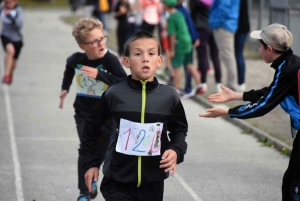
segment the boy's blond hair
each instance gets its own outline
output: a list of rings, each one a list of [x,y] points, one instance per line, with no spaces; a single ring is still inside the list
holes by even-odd
[[[79,44],[80,44],[84,43],[89,32],[93,30],[94,29],[98,29],[103,30],[103,26],[102,22],[95,18],[83,18],[79,20],[73,28],[72,34],[77,42]]]

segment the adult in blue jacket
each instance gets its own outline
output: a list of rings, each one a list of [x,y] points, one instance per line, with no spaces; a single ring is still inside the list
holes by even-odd
[[[236,66],[234,50],[234,35],[237,30],[238,26],[238,21],[240,5],[240,0],[214,0],[213,4],[210,11],[209,22],[209,26],[213,29],[213,33],[219,52],[220,58],[224,63],[227,70],[227,81],[226,86],[232,90],[236,90],[235,81],[235,72]]]

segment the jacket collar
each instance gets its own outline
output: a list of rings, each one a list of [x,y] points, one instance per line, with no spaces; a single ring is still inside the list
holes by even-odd
[[[132,79],[131,75],[130,74],[127,78],[127,82],[129,86],[135,90],[140,91],[142,91],[142,84],[140,80],[136,80]],[[158,86],[158,81],[156,77],[153,78],[155,79],[151,82],[147,82],[146,85],[146,90],[147,92],[155,90]]]
[[[293,55],[293,51],[290,49],[287,50],[280,56],[276,59],[275,59],[271,65],[272,68],[277,69],[278,66],[282,64],[282,62],[288,58],[289,57]]]

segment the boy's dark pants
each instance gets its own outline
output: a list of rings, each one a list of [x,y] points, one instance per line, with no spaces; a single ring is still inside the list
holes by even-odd
[[[156,182],[151,183],[143,184],[143,180],[140,187],[136,187],[136,185],[130,185],[113,181],[106,177],[104,177],[101,183],[100,190],[102,194],[106,201],[163,201],[164,184],[164,180],[163,180]]]
[[[99,136],[98,141],[99,152],[104,153],[105,153],[104,150],[107,150],[109,144],[110,138],[109,140],[110,136],[109,133],[113,133],[115,129],[115,124],[112,119],[108,119],[102,128],[103,135]],[[82,161],[80,157],[78,157],[78,188],[82,193],[87,192],[88,192],[87,186],[86,186],[84,177],[85,173],[82,167]],[[77,131],[80,142],[81,143],[83,139],[83,135],[85,118],[86,115],[81,113],[81,114],[76,113],[74,116],[76,123]],[[105,155],[101,157],[104,159]]]
[[[298,132],[295,139],[294,138],[293,149],[290,158],[289,164],[287,169],[283,177],[282,190],[282,201],[296,201],[300,200],[300,135],[299,137],[300,133],[298,130]]]

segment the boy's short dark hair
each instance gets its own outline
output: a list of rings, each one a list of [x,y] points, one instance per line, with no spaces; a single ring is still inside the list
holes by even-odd
[[[158,55],[161,55],[161,47],[160,43],[156,37],[151,33],[147,31],[141,30],[142,31],[138,31],[131,36],[126,42],[124,46],[124,56],[128,57],[129,55],[130,57],[130,45],[135,41],[138,39],[146,38],[153,39],[157,42],[158,46]]]
[[[259,41],[263,46],[266,51],[268,45],[261,39],[259,39]],[[274,50],[276,54],[282,54],[286,51],[281,51],[274,49],[272,50]]]

